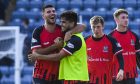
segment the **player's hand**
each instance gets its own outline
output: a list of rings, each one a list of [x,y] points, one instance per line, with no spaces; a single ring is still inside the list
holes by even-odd
[[[70,40],[70,39],[72,35],[71,31],[67,31],[69,32],[66,32],[64,39],[64,41],[66,41]]]
[[[37,58],[39,55],[38,54],[34,52],[33,54],[29,54],[28,57],[29,61],[34,62]]]
[[[63,47],[64,43],[63,39],[61,37],[57,37],[54,41],[55,42],[55,46],[59,49],[61,49]]]
[[[116,80],[116,81],[120,81],[123,80],[124,76],[123,73],[124,75],[124,71],[121,69],[120,69],[117,75]]]

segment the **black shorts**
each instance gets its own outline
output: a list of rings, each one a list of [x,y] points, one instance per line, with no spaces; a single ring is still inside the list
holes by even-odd
[[[51,80],[53,81],[49,80],[41,79],[37,78],[33,78],[33,83],[31,84],[61,84],[63,83],[59,80]]]
[[[83,81],[71,80],[62,80],[61,83],[64,84],[88,84],[88,82]]]
[[[135,78],[130,78],[120,81],[113,80],[112,83],[113,84],[137,84],[135,82]]]

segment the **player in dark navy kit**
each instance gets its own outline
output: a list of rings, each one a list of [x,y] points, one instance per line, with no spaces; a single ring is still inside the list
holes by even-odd
[[[32,53],[36,53],[43,54],[45,55],[59,52],[59,50],[63,47],[59,47],[57,43],[55,43],[55,40],[59,37],[64,38],[64,35],[60,26],[56,24],[55,23],[56,14],[55,9],[52,5],[47,5],[43,7],[42,12],[42,16],[45,22],[45,24],[35,29],[32,36],[32,40],[31,47]],[[31,61],[35,61],[34,69],[33,74],[33,84],[60,84],[60,81],[58,81],[58,75],[59,65],[59,61],[53,62],[55,61],[38,60],[40,59],[34,60],[35,59],[30,59]],[[69,39],[71,34],[78,32],[82,32],[84,29],[84,25],[79,25],[73,30],[72,30],[66,33],[66,40],[68,40]],[[62,44],[63,46],[63,43]]]
[[[124,59],[124,78],[123,80],[119,82],[115,80],[113,80],[113,84],[135,84],[135,79],[138,75],[137,70],[136,62],[140,62],[138,61],[136,61],[136,55],[138,59],[139,57],[140,59],[140,45],[138,37],[136,34],[128,29],[128,23],[129,21],[128,16],[128,12],[126,10],[122,9],[119,9],[114,12],[114,19],[117,25],[116,29],[113,30],[109,35],[110,35],[116,39],[121,45],[123,50],[122,54]],[[115,59],[113,74],[113,76],[117,76],[115,75],[119,72],[118,71],[119,66],[117,60]],[[139,63],[138,65],[140,66]]]
[[[120,45],[115,39],[110,36],[104,34],[103,30],[104,26],[104,19],[100,16],[95,16],[90,19],[90,23],[93,34],[85,38],[86,43],[87,47],[88,63],[88,67],[90,80],[89,84],[112,84],[112,68],[113,60],[115,57],[118,58],[119,64],[120,66],[118,70],[119,72],[117,74],[116,80],[119,81],[123,79],[123,62],[122,53],[122,49]]]

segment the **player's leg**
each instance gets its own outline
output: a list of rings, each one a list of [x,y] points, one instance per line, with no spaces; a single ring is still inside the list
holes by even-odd
[[[46,80],[37,78],[33,78],[33,84],[48,84],[50,83]]]
[[[124,81],[125,80],[120,81],[116,81],[114,78],[112,81],[112,84],[125,84]]]
[[[135,78],[130,78],[126,79],[124,84],[137,84],[135,82]]]

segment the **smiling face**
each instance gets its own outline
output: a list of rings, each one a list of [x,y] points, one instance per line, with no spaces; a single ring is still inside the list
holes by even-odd
[[[43,12],[42,11],[42,16],[44,20],[45,20],[47,24],[55,24],[56,16],[56,12],[54,7],[48,7],[50,8],[45,8]]]
[[[74,22],[69,22],[71,21],[66,20],[66,18],[62,17],[61,20],[61,24],[60,22],[62,30],[62,31],[66,31],[72,29],[74,26]]]

